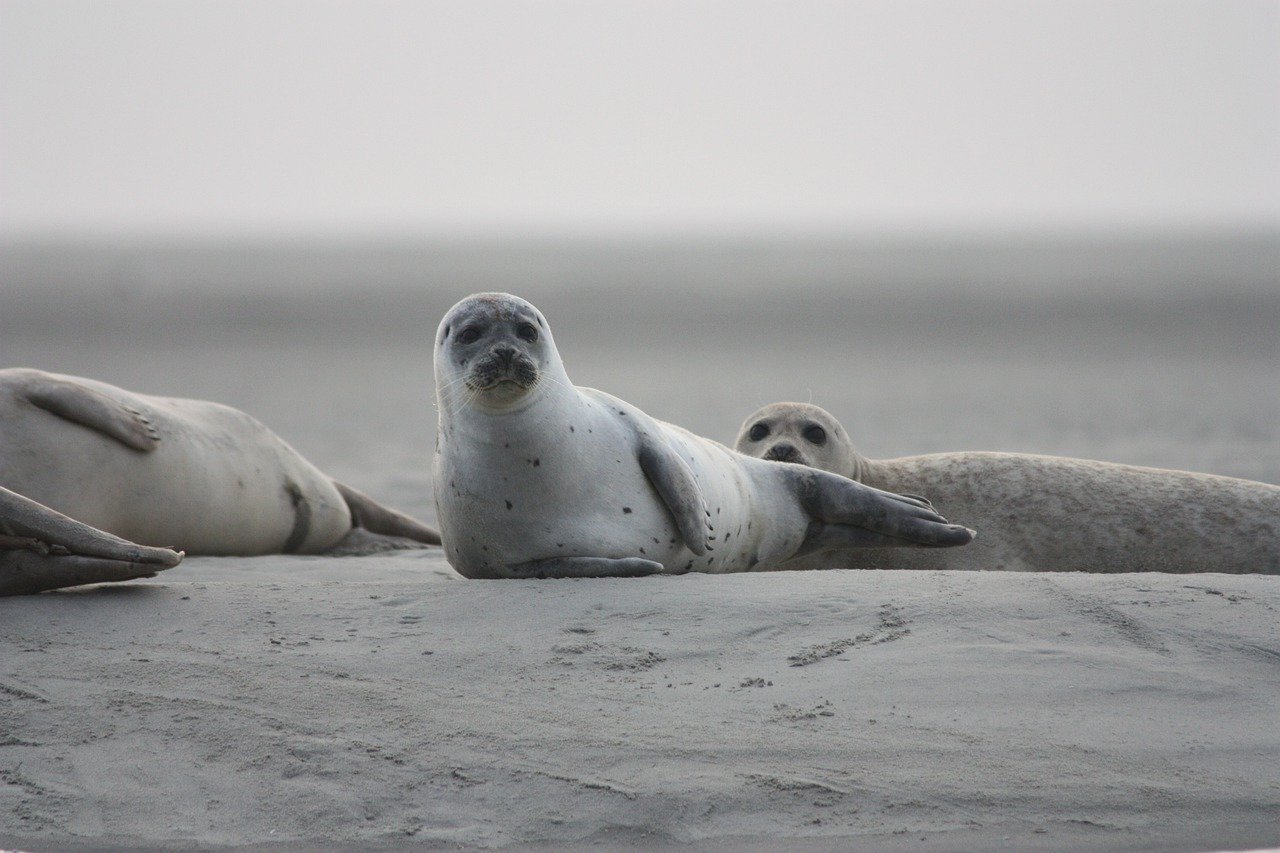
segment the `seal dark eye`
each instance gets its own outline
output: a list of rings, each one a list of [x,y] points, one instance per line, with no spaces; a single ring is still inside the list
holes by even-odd
[[[472,326],[461,331],[456,338],[457,342],[461,344],[468,344],[473,343],[481,337],[481,332],[477,327]]]
[[[803,431],[803,435],[806,440],[815,445],[821,445],[825,444],[827,437],[826,431],[820,426],[816,425],[810,425]]]
[[[524,323],[518,327],[517,332],[518,336],[522,339],[529,342],[534,342],[538,340],[538,331],[532,324]]]
[[[758,441],[762,440],[770,434],[769,426],[761,422],[752,426],[749,433],[750,440],[754,441]]]

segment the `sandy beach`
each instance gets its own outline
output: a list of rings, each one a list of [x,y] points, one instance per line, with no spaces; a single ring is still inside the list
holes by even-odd
[[[37,850],[115,848],[177,849],[214,846],[588,845],[840,849],[1239,849],[1280,843],[1277,714],[1280,591],[1271,577],[834,572],[587,581],[485,582],[460,580],[433,550],[373,558],[194,559],[149,582],[0,601],[0,639],[5,647],[0,778],[4,845]]]
[[[193,559],[149,581],[0,601],[0,846],[30,850],[469,846],[932,850],[1210,850],[1280,845],[1280,584],[1266,576],[821,572],[586,581],[462,581],[433,549],[373,557]],[[837,414],[869,457],[975,448],[1050,453],[1280,481],[1280,398],[1275,391],[1280,303],[1273,288],[1216,281],[1211,289],[1064,291],[1051,275],[1039,290],[984,291],[982,269],[951,289],[842,286],[839,265],[787,263],[814,274],[789,292],[747,287],[732,298],[695,276],[649,291],[619,280],[553,284],[556,269],[599,270],[552,253],[469,278],[424,266],[420,284],[353,291],[337,278],[307,290],[253,283],[207,291],[200,281],[234,277],[249,262],[123,270],[118,284],[68,278],[0,293],[0,363],[96,377],[137,391],[220,400],[258,416],[329,474],[429,522],[435,518],[428,464],[434,437],[429,340],[443,310],[471,289],[509,289],[531,297],[550,318],[572,379],[619,394],[654,415],[728,442],[747,413],[773,399],[810,399]]]

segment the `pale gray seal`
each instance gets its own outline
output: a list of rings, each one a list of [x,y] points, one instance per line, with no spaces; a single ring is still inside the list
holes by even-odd
[[[28,369],[0,370],[0,484],[29,499],[83,523],[131,541],[205,555],[314,554],[339,546],[350,533],[363,540],[371,534],[439,545],[438,532],[326,476],[256,419],[231,407],[205,401],[145,396],[98,381]]]
[[[462,300],[445,315],[436,334],[435,361],[439,422],[434,469],[435,492],[446,557],[466,577],[620,576],[656,573],[719,572],[771,569],[797,555],[820,549],[899,545],[949,546],[969,543],[973,531],[948,523],[925,502],[886,493],[828,473],[751,459],[673,425],[657,421],[630,404],[599,391],[571,385],[545,318],[533,305],[509,294],[478,294]]]
[[[976,452],[943,453],[873,461],[856,452],[845,429],[831,414],[815,405],[777,402],[758,411],[745,420],[734,445],[739,451],[756,457],[810,466],[845,476],[881,489],[929,494],[955,518],[980,530],[982,535],[969,548],[946,551],[865,552],[810,555],[788,568],[836,567],[845,568],[1124,572],[1153,571],[1167,572],[1280,573],[1280,486],[1227,477],[1043,455]]]
[[[128,580],[151,576],[180,562],[184,554],[169,549],[140,546],[78,522],[0,486],[0,596],[24,594],[77,585]]]

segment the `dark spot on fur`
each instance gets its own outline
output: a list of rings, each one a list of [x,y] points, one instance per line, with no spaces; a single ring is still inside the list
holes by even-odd
[[[639,551],[641,554],[645,554],[647,553],[643,547],[641,547],[640,546]]]
[[[693,561],[691,560],[683,567],[683,571],[689,572],[693,567]]]
[[[540,465],[540,458],[535,458],[531,464],[535,467],[539,467]]]
[[[311,512],[309,504],[298,485],[291,480],[286,479],[284,489],[292,504],[295,516],[293,525],[289,535],[281,550],[285,553],[294,553],[304,542],[309,532],[311,516]]]
[[[624,514],[631,514],[632,512],[632,508],[628,507],[623,507],[623,509],[622,510]]]
[[[556,543],[556,547],[558,548],[562,548],[564,547],[564,543]]]
[[[512,510],[513,506],[512,502],[509,500],[505,500],[506,507],[508,510]]]
[[[707,565],[711,565],[714,559],[714,557],[708,557],[707,560]]]
[[[652,540],[654,544],[660,544],[660,540],[656,537],[652,537]]]
[[[509,449],[510,448],[510,444],[508,443],[504,443],[504,447],[505,449]]]

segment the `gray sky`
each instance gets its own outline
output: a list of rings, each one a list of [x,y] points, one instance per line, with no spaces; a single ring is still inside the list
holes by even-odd
[[[1263,0],[1192,2],[722,2],[591,0],[580,2],[5,2],[0,2],[0,235],[60,232],[103,235],[523,233],[948,230],[1157,227],[1280,227],[1280,3]]]

